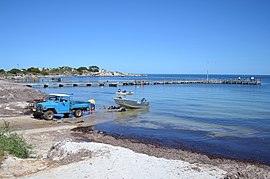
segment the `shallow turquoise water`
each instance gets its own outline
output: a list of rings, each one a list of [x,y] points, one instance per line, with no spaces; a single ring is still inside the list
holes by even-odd
[[[150,103],[150,107],[148,111],[137,110],[119,114],[112,115],[113,119],[109,122],[96,126],[97,129],[110,133],[138,139],[142,138],[151,140],[162,145],[178,148],[184,148],[205,153],[211,155],[255,161],[270,164],[270,76],[256,76],[262,79],[262,85],[253,86],[245,85],[216,85],[206,84],[168,85],[132,86],[124,86],[120,88],[136,93],[130,98],[139,99],[145,97]],[[110,87],[68,87],[64,88],[40,88],[41,91],[47,93],[73,93],[76,100],[87,100],[94,96],[97,103],[97,113],[103,111],[103,106],[115,105],[113,99],[118,88]],[[196,79],[204,79],[205,75],[149,75],[146,77],[71,77],[61,79],[64,81],[94,81],[159,80]],[[229,76],[213,75],[209,78],[222,79],[233,79],[239,76]]]

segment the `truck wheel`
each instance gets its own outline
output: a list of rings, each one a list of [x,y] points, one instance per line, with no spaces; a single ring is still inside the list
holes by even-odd
[[[74,113],[75,117],[81,117],[82,115],[82,110],[80,109],[76,109],[75,111],[75,115]]]
[[[69,118],[69,114],[71,113],[64,113],[64,118]]]
[[[54,115],[53,111],[49,110],[45,112],[44,115],[43,115],[46,120],[52,120],[54,116]]]

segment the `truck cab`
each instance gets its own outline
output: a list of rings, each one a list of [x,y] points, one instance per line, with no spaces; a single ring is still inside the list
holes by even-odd
[[[44,118],[49,120],[53,119],[55,113],[56,114],[64,114],[64,118],[69,116],[69,114],[73,114],[77,117],[81,117],[84,112],[89,110],[90,108],[90,103],[88,102],[71,101],[71,95],[67,94],[51,94],[46,97],[46,98],[44,102],[40,102],[36,104],[36,106],[33,110],[33,115],[35,118],[39,118],[44,117]]]

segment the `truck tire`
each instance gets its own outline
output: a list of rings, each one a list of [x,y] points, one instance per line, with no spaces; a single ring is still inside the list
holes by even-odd
[[[69,114],[71,113],[64,113],[64,118],[69,118]]]
[[[81,117],[82,115],[82,110],[80,109],[76,109],[74,114],[76,118],[77,117]]]
[[[52,120],[54,116],[54,115],[53,111],[50,110],[46,111],[43,115],[43,117],[47,120]]]

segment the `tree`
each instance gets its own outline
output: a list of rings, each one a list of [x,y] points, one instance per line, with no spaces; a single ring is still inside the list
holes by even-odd
[[[49,73],[47,71],[43,70],[39,73],[44,76],[49,75]]]
[[[60,74],[60,69],[58,68],[53,68],[49,70],[49,73],[56,74],[56,75]]]
[[[41,71],[37,68],[31,67],[32,68],[28,68],[27,71],[28,72],[34,74],[39,74],[40,72]]]
[[[5,72],[5,70],[4,69],[0,69],[0,74],[4,74]]]
[[[14,68],[9,71],[7,72],[13,74],[17,74],[21,73],[21,70]]]
[[[68,66],[61,66],[63,67],[59,67],[59,69],[66,71],[72,71],[72,68]]]
[[[88,68],[90,72],[99,72],[99,67],[97,66],[89,66],[89,68]]]
[[[28,73],[27,69],[21,69],[21,73],[26,74]]]
[[[77,70],[77,71],[82,72],[85,70],[89,70],[85,67],[79,67]]]

